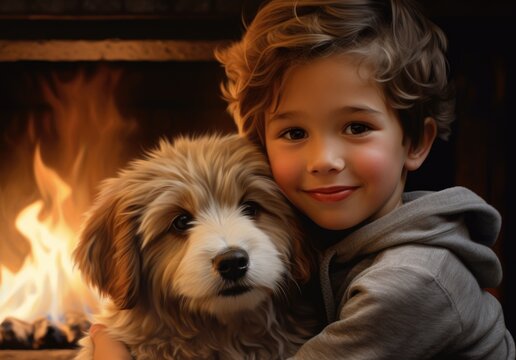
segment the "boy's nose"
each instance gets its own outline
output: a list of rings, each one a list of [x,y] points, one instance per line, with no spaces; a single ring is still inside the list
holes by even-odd
[[[345,167],[345,162],[342,156],[338,155],[335,150],[330,147],[326,147],[321,149],[314,149],[310,158],[311,158],[307,165],[308,165],[308,171],[312,173],[317,173],[321,174],[334,172],[338,172],[342,171]]]

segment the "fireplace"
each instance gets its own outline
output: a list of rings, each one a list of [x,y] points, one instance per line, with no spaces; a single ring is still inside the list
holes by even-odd
[[[91,63],[76,62],[72,63],[10,63],[1,65],[2,86],[14,91],[2,90],[2,97],[7,102],[2,121],[2,184],[3,232],[8,241],[2,244],[0,267],[2,271],[2,295],[0,302],[0,318],[12,316],[17,319],[32,320],[48,316],[55,322],[65,313],[88,312],[95,307],[96,299],[90,294],[72,269],[69,257],[84,212],[90,204],[99,183],[104,178],[115,175],[117,169],[152,146],[160,137],[216,131],[223,132],[233,131],[233,125],[225,112],[224,103],[216,96],[221,75],[218,66],[213,63],[180,62],[174,63]]]
[[[89,316],[101,299],[82,282],[70,259],[82,218],[102,180],[115,175],[118,169],[156,144],[159,138],[215,132],[225,133],[236,131],[219,93],[219,85],[223,78],[223,70],[213,57],[213,50],[242,34],[241,11],[253,12],[259,2],[221,1],[63,1],[38,2],[0,1],[0,171],[0,337],[0,358],[72,358],[78,337],[89,327]]]
[[[100,300],[79,280],[70,263],[69,253],[74,244],[81,219],[102,179],[115,175],[119,168],[154,145],[159,138],[213,131],[230,132],[236,130],[220,97],[219,84],[223,78],[223,71],[213,58],[213,49],[239,37],[242,32],[241,15],[251,18],[261,0],[173,0],[43,1],[27,2],[0,0],[0,323],[0,358],[71,358],[79,332],[89,327],[88,316]],[[509,99],[514,92],[514,76],[509,67],[510,55],[502,45],[502,35],[513,31],[503,15],[512,8],[502,7],[497,12],[485,15],[483,6],[470,5],[468,16],[461,16],[458,6],[442,6],[437,1],[427,4],[430,13],[450,38],[450,60],[458,91],[458,118],[450,143],[437,142],[425,167],[409,177],[408,188],[434,190],[458,184],[470,187],[501,211],[506,223],[496,249],[505,265],[505,283],[493,292],[503,304],[510,325],[515,326],[509,284],[514,277],[514,246],[507,241],[514,232],[514,198],[509,184],[514,166],[507,155]],[[479,55],[470,34],[491,39],[488,50]],[[490,25],[487,35],[475,30],[479,20]]]

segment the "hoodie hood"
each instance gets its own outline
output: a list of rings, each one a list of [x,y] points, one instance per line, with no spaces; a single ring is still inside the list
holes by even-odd
[[[331,259],[337,257],[339,262],[347,262],[353,259],[378,252],[393,247],[405,244],[419,244],[447,248],[459,258],[475,276],[481,287],[497,287],[502,280],[502,272],[500,263],[496,255],[489,247],[493,245],[499,234],[501,223],[501,218],[498,212],[472,191],[462,187],[455,187],[437,192],[429,192],[421,191],[405,193],[403,197],[403,205],[377,220],[360,228],[335,245],[329,248],[323,253],[321,261],[321,272],[327,272]]]

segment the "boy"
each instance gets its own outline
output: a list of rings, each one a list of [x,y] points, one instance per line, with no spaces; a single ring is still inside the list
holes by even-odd
[[[446,41],[443,32],[422,16],[410,0],[375,1],[371,0],[273,0],[262,8],[240,42],[217,55],[224,65],[228,78],[223,91],[240,132],[261,146],[268,156],[274,178],[286,196],[308,222],[317,228],[311,239],[321,249],[320,278],[328,325],[317,335],[300,348],[294,359],[515,359],[514,341],[506,329],[500,303],[482,288],[497,286],[502,278],[499,261],[489,247],[497,238],[500,227],[500,215],[471,191],[457,187],[434,193],[426,192],[403,193],[407,172],[415,170],[424,162],[437,135],[446,139],[453,116],[453,99],[447,80],[445,56]]]

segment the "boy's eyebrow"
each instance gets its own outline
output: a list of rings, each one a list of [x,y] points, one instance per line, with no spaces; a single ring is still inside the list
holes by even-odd
[[[341,115],[348,115],[358,113],[363,113],[361,112],[377,114],[382,112],[366,105],[361,105],[359,106],[344,106],[331,112],[334,114]],[[307,115],[302,111],[298,111],[292,110],[294,111],[275,112],[269,119],[269,123],[270,122],[277,120],[299,118]]]
[[[359,106],[345,106],[334,111],[335,114],[343,114],[345,115],[357,113],[362,113],[362,112],[375,114],[380,113],[380,111],[366,105],[361,105]]]
[[[271,115],[268,120],[270,122],[277,120],[288,119],[293,118],[297,118],[302,117],[304,113],[301,111],[286,111],[282,112],[276,112]]]

